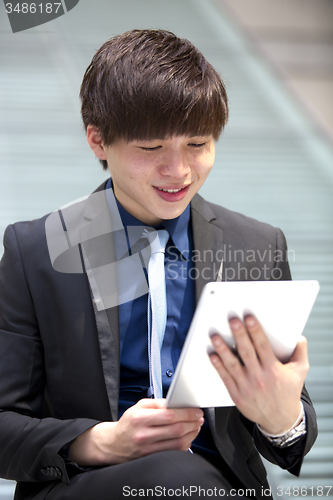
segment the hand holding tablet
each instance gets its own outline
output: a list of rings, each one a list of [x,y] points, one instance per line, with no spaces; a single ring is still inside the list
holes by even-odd
[[[215,333],[219,333],[231,349],[235,349],[235,343],[228,320],[231,316],[243,319],[244,315],[253,314],[257,318],[269,340],[275,354],[280,361],[285,362],[289,360],[302,333],[319,290],[319,284],[315,281],[271,281],[267,282],[232,282],[210,283],[205,286],[201,296],[168,393],[166,403],[168,407],[196,406],[200,407],[221,406],[230,406],[234,404],[225,386],[210,361],[208,354],[213,351],[210,336]]]

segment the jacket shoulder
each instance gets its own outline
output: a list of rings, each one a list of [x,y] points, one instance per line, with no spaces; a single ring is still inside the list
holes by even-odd
[[[202,215],[209,222],[226,232],[230,233],[230,232],[245,236],[250,235],[254,236],[265,235],[268,237],[276,237],[276,232],[280,230],[267,223],[259,221],[253,218],[221,206],[207,201],[198,195],[194,197],[192,204],[192,209]]]
[[[41,217],[40,218],[28,221],[22,221],[11,224],[6,228],[4,235],[4,241],[11,240],[15,235],[24,242],[32,241],[36,243],[36,239],[45,239],[45,229],[46,221],[51,217],[58,217],[58,215],[52,215],[62,213],[68,220],[69,225],[76,223],[78,219],[81,219],[86,208],[87,203],[95,193],[99,193],[105,190],[106,182],[105,180],[91,195],[88,195],[70,202],[56,210]],[[103,200],[102,194],[101,196],[93,196],[94,202],[96,206],[96,200]],[[63,216],[62,219],[62,229],[66,230],[66,224]]]

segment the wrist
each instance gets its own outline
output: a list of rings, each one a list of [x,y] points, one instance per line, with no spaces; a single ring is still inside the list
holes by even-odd
[[[262,429],[257,423],[257,426],[260,431],[274,446],[282,448],[288,447],[294,444],[302,438],[306,433],[306,420],[303,403],[301,401],[301,410],[299,416],[292,426],[288,430],[278,434],[271,434]]]
[[[281,421],[274,422],[270,421],[265,422],[265,424],[257,423],[257,426],[261,432],[265,435],[272,437],[277,437],[289,432],[301,422],[304,412],[303,403],[300,401],[298,406],[291,411],[285,417],[283,425],[282,426]]]
[[[112,422],[102,422],[92,427],[77,437],[75,441],[71,445],[69,449],[69,458],[80,466],[96,466],[107,465],[109,464],[105,445],[105,429],[111,427],[116,423]]]

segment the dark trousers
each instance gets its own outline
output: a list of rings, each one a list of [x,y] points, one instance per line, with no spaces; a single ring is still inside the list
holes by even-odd
[[[224,477],[221,472],[207,461],[198,455],[180,451],[165,451],[138,459],[122,464],[95,469],[73,476],[70,485],[58,482],[47,495],[46,500],[121,500],[137,498],[165,498],[174,497],[195,499],[208,497],[219,498],[231,496],[237,500],[243,493],[234,489]]]

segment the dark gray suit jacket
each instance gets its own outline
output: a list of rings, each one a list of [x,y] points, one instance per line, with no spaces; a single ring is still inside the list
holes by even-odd
[[[93,203],[91,197],[77,205],[72,215],[58,216],[61,224],[52,236],[57,240],[69,235],[69,226],[76,228],[80,225],[84,249],[74,243],[67,253],[68,258],[81,261],[75,273],[57,272],[51,264],[45,231],[45,217],[36,221],[18,223],[7,228],[4,239],[5,251],[0,268],[0,477],[19,481],[16,499],[42,499],[55,481],[70,482],[71,475],[85,471],[62,455],[61,450],[85,430],[99,422],[117,419],[120,362],[119,347],[118,307],[99,311],[92,297],[91,273],[84,273],[84,254],[92,264],[98,247],[109,248],[112,255],[112,234],[107,231],[95,236],[96,224],[106,228],[110,223],[109,211],[103,195],[101,203]],[[211,249],[210,255],[217,256],[217,260],[203,259],[196,261],[199,276],[196,282],[197,300],[205,283],[217,279],[223,254],[223,279],[290,279],[285,240],[280,230],[205,201],[197,194],[191,202],[191,216],[195,249],[203,255],[205,250]],[[280,450],[271,446],[251,422],[244,418],[236,408],[210,408],[207,412],[215,442],[224,460],[247,488],[256,488],[259,496],[261,485],[265,484],[266,474],[257,450],[273,462],[298,475],[304,455],[312,446],[317,434],[315,414],[305,388],[302,396],[307,417],[307,437],[287,450]]]

